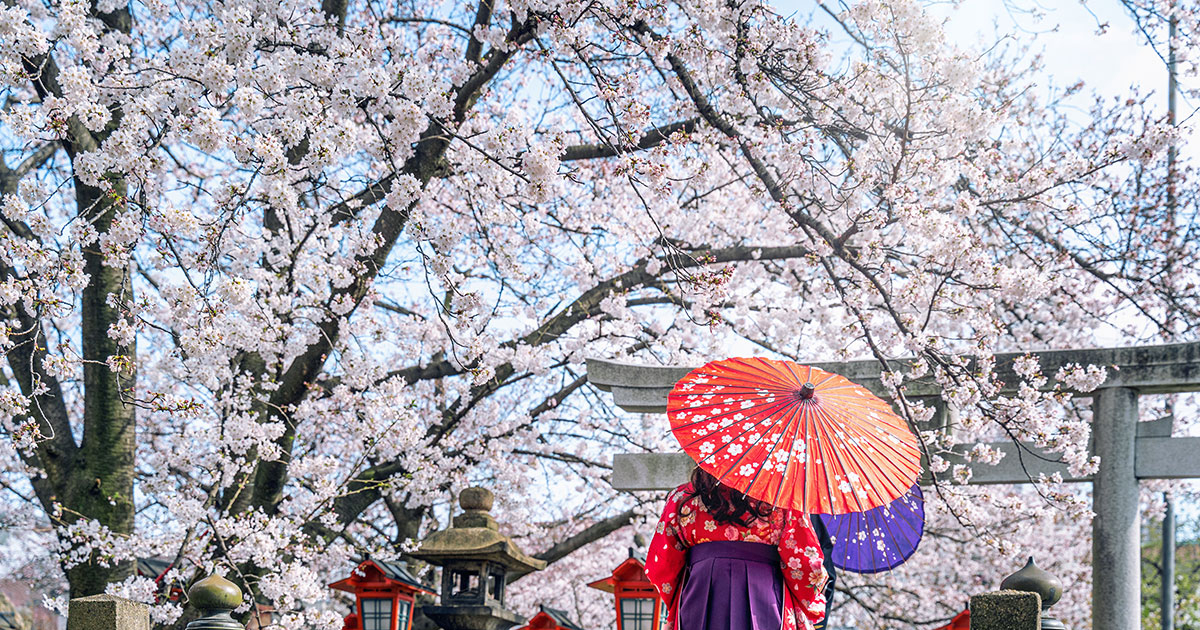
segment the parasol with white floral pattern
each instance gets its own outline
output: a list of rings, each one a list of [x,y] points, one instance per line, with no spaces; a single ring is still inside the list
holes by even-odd
[[[840,514],[865,511],[889,504],[909,491],[921,470],[916,437],[885,401],[844,377],[814,367],[764,358],[732,358],[708,363],[680,380],[668,396],[668,415],[674,436],[698,465],[726,485],[777,507],[808,513]]]

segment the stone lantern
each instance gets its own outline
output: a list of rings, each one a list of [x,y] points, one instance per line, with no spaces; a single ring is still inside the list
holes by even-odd
[[[458,497],[463,513],[454,517],[452,527],[430,535],[412,556],[442,567],[440,606],[422,606],[422,613],[444,630],[507,630],[521,621],[518,616],[504,608],[505,587],[508,580],[545,567],[546,562],[524,555],[508,537],[499,533],[497,523],[489,513],[494,501],[492,493],[484,488],[473,487],[463,490]]]

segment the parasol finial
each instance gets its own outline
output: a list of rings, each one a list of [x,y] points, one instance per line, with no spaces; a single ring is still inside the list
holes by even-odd
[[[814,394],[815,390],[815,386],[810,382],[806,382],[802,387],[797,394],[801,400],[807,400],[812,398]]]

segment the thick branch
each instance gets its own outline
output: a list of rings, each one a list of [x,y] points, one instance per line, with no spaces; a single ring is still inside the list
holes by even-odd
[[[10,178],[13,183],[13,190],[15,190],[15,184],[19,179],[33,170],[40,167],[54,155],[58,149],[57,143],[53,142],[45,142],[32,153],[23,160],[16,168],[12,169],[4,167],[5,183],[6,192],[12,192],[8,190]]]
[[[530,417],[535,419],[542,414],[560,405],[566,397],[587,383],[587,374],[578,377],[542,402],[529,413]]]
[[[493,10],[493,0],[479,0],[474,25],[477,28],[487,28],[490,23]],[[466,51],[466,60],[470,63],[477,63],[480,59],[482,51],[482,42],[476,38],[473,30]]]
[[[20,303],[11,307],[11,318],[22,333],[14,336],[14,344],[5,355],[22,394],[32,399],[29,413],[43,439],[38,442],[34,452],[21,451],[21,456],[27,465],[41,470],[46,474],[31,476],[31,482],[39,500],[47,513],[54,513],[54,501],[64,493],[63,481],[70,478],[77,450],[71,431],[70,421],[61,385],[57,378],[47,373],[44,368],[48,345],[41,322],[27,314]],[[13,276],[13,271],[0,261],[0,278],[7,279]],[[22,424],[22,419],[16,417],[17,425]]]
[[[535,558],[543,560],[550,564],[562,559],[581,548],[606,536],[630,523],[637,514],[636,510],[632,508],[619,514],[593,524],[582,531],[555,544],[545,551],[534,555]]]
[[[640,138],[638,142],[627,150],[605,144],[583,145],[576,145],[567,147],[560,159],[564,161],[571,161],[611,157],[635,150],[644,150],[652,148],[666,142],[670,136],[678,132],[689,134],[695,130],[699,122],[699,118],[693,118],[665,125],[650,130]]]
[[[321,6],[322,12],[328,20],[336,21],[339,36],[343,34],[346,16],[348,8],[348,0],[322,0]]]
[[[391,477],[405,472],[403,466],[399,463],[395,461],[374,466],[364,471],[348,484],[345,492],[333,501],[333,512],[337,515],[339,523],[346,525],[357,519],[359,515],[382,497],[382,491],[387,488]]]

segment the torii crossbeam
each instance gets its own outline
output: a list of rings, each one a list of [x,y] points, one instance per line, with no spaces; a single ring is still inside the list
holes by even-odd
[[[1108,379],[1098,390],[1075,395],[1093,398],[1093,452],[1100,457],[1099,469],[1093,478],[1071,478],[1064,465],[1038,457],[1018,458],[1018,446],[1010,442],[991,444],[1007,453],[999,466],[975,465],[971,484],[1029,483],[1031,476],[1060,472],[1067,480],[1093,483],[1093,628],[1105,630],[1140,630],[1140,516],[1138,510],[1138,479],[1200,478],[1200,437],[1171,437],[1171,418],[1149,423],[1138,423],[1138,399],[1140,395],[1200,391],[1200,342],[1169,345],[1035,352],[1044,374],[1053,374],[1069,364],[1109,366]],[[693,368],[674,366],[649,366],[588,359],[588,382],[612,394],[615,403],[629,412],[665,413],[669,390]],[[684,481],[694,464],[685,453],[662,454],[623,454],[614,456],[612,484],[618,490],[670,490]],[[853,380],[882,396],[887,396],[879,377],[880,364],[874,360],[813,364]],[[997,370],[1002,381],[1015,389],[1021,380],[1012,370],[1013,361],[1026,353],[997,354]],[[941,390],[929,377],[906,383],[909,398],[936,399]],[[899,360],[895,365],[908,365],[909,361]]]

